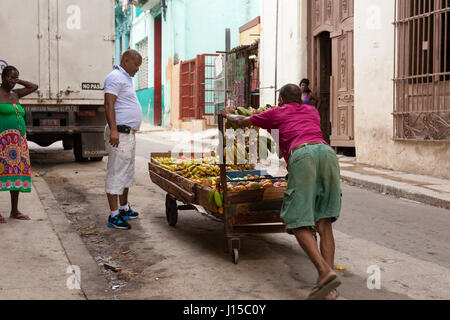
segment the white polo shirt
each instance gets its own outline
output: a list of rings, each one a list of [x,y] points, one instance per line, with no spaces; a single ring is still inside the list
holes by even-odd
[[[114,107],[116,115],[116,124],[129,126],[133,129],[138,131],[140,128],[142,120],[142,109],[133,86],[132,78],[121,66],[115,65],[113,70],[106,78],[104,84],[104,93],[112,94],[117,97]]]

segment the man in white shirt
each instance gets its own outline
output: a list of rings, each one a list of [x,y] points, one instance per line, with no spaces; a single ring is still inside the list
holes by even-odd
[[[126,221],[138,218],[138,213],[132,210],[128,201],[128,192],[130,187],[134,184],[135,162],[135,151],[136,143],[135,134],[140,128],[142,120],[142,110],[134,89],[132,79],[139,70],[142,63],[142,57],[136,50],[127,50],[122,56],[120,66],[114,66],[114,70],[106,77],[104,85],[107,125],[105,129],[105,142],[108,153],[108,161],[105,188],[111,212],[108,221],[108,227],[126,230],[131,229],[131,225]],[[118,204],[119,197],[120,208]]]

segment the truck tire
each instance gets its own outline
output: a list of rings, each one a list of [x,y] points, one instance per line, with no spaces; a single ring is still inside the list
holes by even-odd
[[[72,139],[63,139],[63,146],[64,150],[69,150],[73,149],[74,145],[74,143]]]
[[[101,162],[103,159],[103,157],[90,157],[90,161],[95,162]]]
[[[81,135],[76,135],[74,138],[74,145],[73,149],[74,155],[76,162],[87,162],[89,159],[82,156],[82,148]]]

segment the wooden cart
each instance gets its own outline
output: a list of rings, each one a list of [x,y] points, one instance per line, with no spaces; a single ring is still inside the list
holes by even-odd
[[[258,233],[285,233],[286,229],[280,218],[280,212],[286,187],[281,187],[233,192],[227,191],[226,165],[221,163],[221,185],[224,192],[223,214],[219,214],[217,206],[213,203],[209,203],[208,194],[211,188],[192,181],[157,165],[153,159],[159,157],[179,158],[180,155],[169,153],[152,153],[149,168],[150,177],[153,182],[167,192],[166,199],[166,215],[169,225],[174,227],[177,223],[179,210],[196,210],[204,214],[211,215],[218,221],[223,222],[228,251],[232,256],[233,263],[237,264],[239,259],[240,239],[242,235]],[[203,154],[191,154],[195,159],[212,156]],[[184,204],[178,206],[177,201]],[[222,121],[219,121],[219,128]]]

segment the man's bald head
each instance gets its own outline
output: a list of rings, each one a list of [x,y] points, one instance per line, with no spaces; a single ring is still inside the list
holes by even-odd
[[[287,84],[280,89],[279,97],[279,101],[280,105],[295,102],[301,104],[302,102],[301,98],[302,96],[302,91],[300,87],[298,85],[294,84]]]
[[[121,64],[126,58],[127,60],[132,59],[142,59],[142,58],[139,52],[133,49],[127,49],[122,55],[121,60]]]
[[[130,49],[129,49],[122,54],[121,61],[121,66],[132,78],[139,70],[140,65],[141,67],[142,61],[142,56],[136,50]]]

